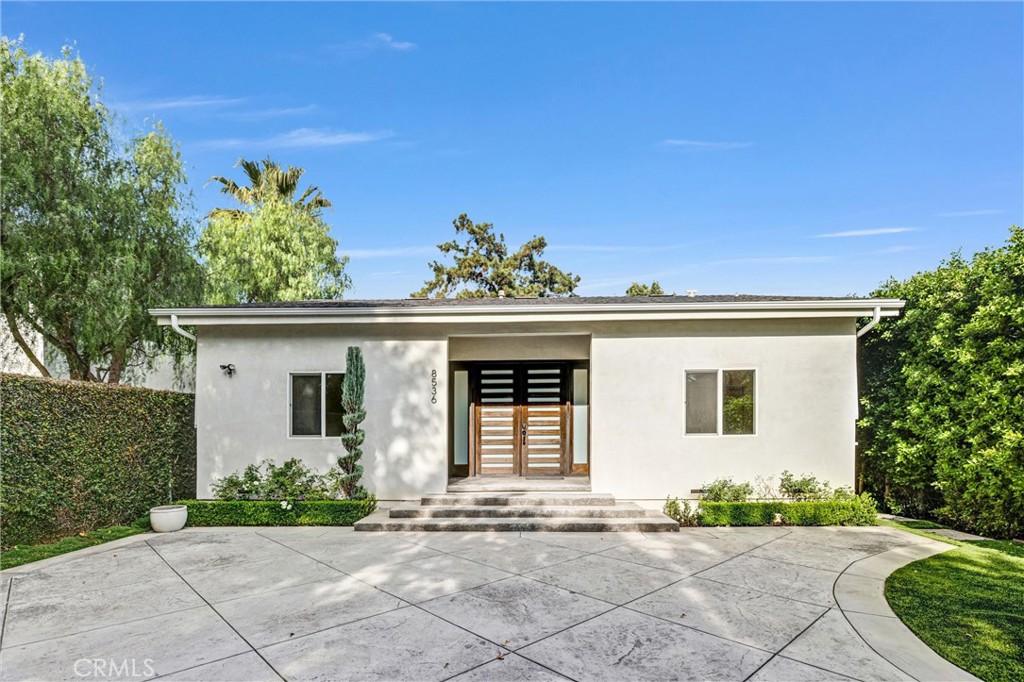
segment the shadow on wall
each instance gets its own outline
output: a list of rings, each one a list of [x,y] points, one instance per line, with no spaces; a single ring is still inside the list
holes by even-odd
[[[445,416],[447,409],[444,343],[409,343],[402,341],[382,341],[367,358],[367,445],[364,449],[365,485],[383,499],[416,497],[425,492],[443,492],[447,481],[446,427]],[[431,402],[433,388],[431,372],[436,370],[436,402]]]
[[[362,484],[382,499],[413,499],[425,492],[443,492],[447,480],[446,429],[446,341],[435,338],[390,339],[375,337],[352,339],[338,328],[303,329],[301,335],[264,329],[253,330],[249,335],[208,333],[201,340],[201,378],[199,425],[200,451],[198,496],[213,496],[207,485],[214,480],[268,458],[279,464],[294,457],[323,473],[331,469],[344,450],[339,437],[290,437],[290,373],[344,372],[346,347],[356,345],[362,347],[367,373],[365,403],[367,417],[361,426],[366,433],[361,462],[365,470]],[[437,403],[431,403],[431,370],[437,370]],[[238,368],[232,377],[225,376],[218,366],[230,361]]]

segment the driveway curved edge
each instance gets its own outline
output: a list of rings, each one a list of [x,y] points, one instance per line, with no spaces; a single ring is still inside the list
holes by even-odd
[[[837,579],[833,588],[835,600],[849,623],[870,648],[915,680],[949,682],[974,681],[979,679],[934,652],[911,631],[891,609],[884,595],[885,580],[893,572],[910,563],[954,549],[953,545],[936,541],[927,540],[879,553],[852,563]]]

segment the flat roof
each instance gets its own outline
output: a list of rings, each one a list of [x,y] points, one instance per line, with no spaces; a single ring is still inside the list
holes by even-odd
[[[237,310],[280,309],[284,308],[301,309],[368,309],[391,308],[450,308],[480,306],[505,307],[521,306],[606,305],[642,305],[671,303],[681,304],[773,302],[873,300],[868,298],[729,294],[725,295],[693,295],[617,296],[518,297],[438,298],[312,300],[248,303],[214,306],[197,306],[188,310]]]
[[[154,308],[149,311],[162,325],[170,324],[174,315],[184,325],[285,324],[306,323],[368,323],[429,322],[433,323],[468,322],[597,321],[644,319],[651,320],[838,317],[855,318],[873,315],[877,309],[881,317],[897,316],[904,304],[902,300],[845,297],[785,296],[730,294],[726,295],[598,296],[544,297],[384,299],[374,300],[344,299],[255,303],[181,308]]]

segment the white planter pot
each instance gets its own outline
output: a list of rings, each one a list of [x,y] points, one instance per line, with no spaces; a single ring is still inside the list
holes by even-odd
[[[182,529],[187,521],[188,509],[186,505],[164,505],[151,508],[150,513],[150,523],[154,531],[159,532],[172,532]]]

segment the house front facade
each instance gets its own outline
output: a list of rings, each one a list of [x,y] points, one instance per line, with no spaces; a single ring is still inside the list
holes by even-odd
[[[703,484],[722,476],[749,481],[786,470],[814,475],[838,485],[853,485],[857,391],[856,345],[858,322],[898,315],[901,300],[741,296],[658,296],[504,299],[324,301],[152,310],[159,322],[197,340],[196,417],[198,456],[197,498],[212,497],[212,482],[268,457],[279,463],[294,457],[324,472],[342,454],[340,396],[347,347],[360,346],[366,365],[364,485],[382,500],[410,500],[445,491],[451,481],[466,479],[572,479],[589,482],[591,490],[658,507],[667,496],[694,497]]]

